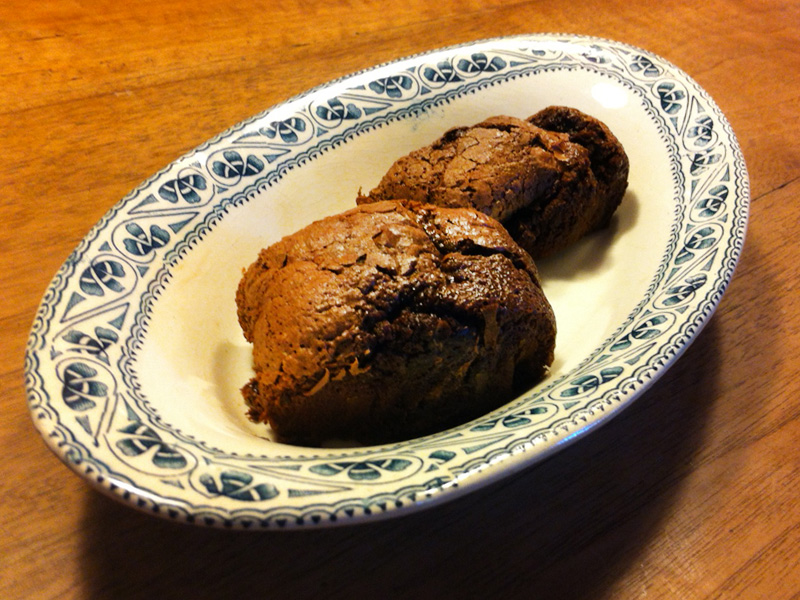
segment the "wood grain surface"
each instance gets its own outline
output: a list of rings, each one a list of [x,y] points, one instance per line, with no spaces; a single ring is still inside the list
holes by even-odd
[[[800,599],[800,305],[797,299],[800,227],[800,4],[765,0],[548,2],[544,1],[458,0],[382,2],[375,0],[287,0],[208,4],[178,0],[3,1],[0,11],[0,243],[2,353],[0,363],[0,598],[271,598],[555,598]],[[140,514],[95,492],[51,454],[35,431],[25,403],[23,351],[37,305],[54,273],[94,223],[132,188],[176,158],[227,127],[320,83],[405,55],[482,38],[534,32],[564,32],[600,36],[646,48],[682,68],[710,93],[729,119],[743,149],[751,178],[752,204],[747,240],[736,274],[712,321],[676,365],[638,401],[604,427],[544,462],[496,485],[418,514],[382,522],[318,531],[235,533],[180,525]]]

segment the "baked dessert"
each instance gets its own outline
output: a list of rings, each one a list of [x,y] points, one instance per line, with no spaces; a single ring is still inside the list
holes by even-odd
[[[281,440],[315,445],[334,438],[374,443],[410,438],[463,422],[498,407],[544,376],[553,359],[556,329],[553,311],[543,292],[534,263],[496,220],[474,209],[453,209],[409,202],[384,201],[363,205],[314,223],[262,250],[241,278],[236,297],[238,316],[245,338],[253,344],[254,377],[242,390],[252,421],[269,423]]]
[[[574,108],[561,106],[550,106],[529,117],[529,122],[548,131],[566,134],[571,142],[586,148],[589,154],[590,167],[597,185],[597,203],[600,209],[597,215],[595,228],[601,228],[607,225],[623,198],[628,186],[629,160],[623,146],[617,138],[603,122]]]
[[[441,206],[474,208],[501,221],[518,243],[535,258],[548,256],[568,246],[590,232],[606,226],[621,201],[627,186],[628,160],[622,145],[603,123],[575,109],[563,107],[549,107],[526,120],[505,116],[492,117],[472,126],[452,128],[436,141],[397,160],[373,190],[357,199],[358,204],[391,199],[409,199]]]

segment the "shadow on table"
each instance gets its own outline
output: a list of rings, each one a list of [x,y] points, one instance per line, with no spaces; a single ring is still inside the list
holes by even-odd
[[[717,331],[714,318],[674,368],[624,412],[582,440],[516,476],[440,506],[397,519],[333,529],[284,532],[229,532],[181,525],[141,514],[93,492],[85,508],[85,538],[81,541],[87,598],[299,598],[492,597],[601,598],[628,568],[637,564],[680,494],[689,464],[702,446],[705,422],[717,388]]]

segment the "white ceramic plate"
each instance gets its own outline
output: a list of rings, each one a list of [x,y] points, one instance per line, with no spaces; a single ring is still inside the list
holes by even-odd
[[[341,524],[396,515],[450,499],[534,463],[607,420],[641,394],[673,363],[709,319],[732,275],[744,238],[749,199],[748,178],[741,153],[725,117],[702,89],[677,67],[641,49],[599,39],[558,35],[536,35],[488,40],[425,54],[376,67],[310,91],[234,127],[157,173],[114,206],[68,258],[47,289],[30,334],[26,357],[27,396],[33,420],[49,447],[72,469],[102,491],[150,514],[209,526],[258,529]],[[247,422],[239,389],[251,376],[251,351],[236,322],[234,295],[241,272],[261,248],[316,219],[353,207],[359,187],[369,190],[397,157],[433,140],[451,126],[470,124],[497,113],[525,117],[552,103],[573,106],[602,119],[623,142],[631,162],[630,189],[611,227],[539,266],[558,321],[557,357],[550,377],[529,392],[477,420],[431,436],[386,446],[316,449],[275,443],[266,427]]]

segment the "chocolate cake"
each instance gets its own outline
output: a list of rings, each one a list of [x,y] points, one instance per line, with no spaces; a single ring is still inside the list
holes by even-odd
[[[556,329],[553,311],[544,295],[534,263],[496,220],[475,209],[439,207],[411,202],[378,201],[315,222],[261,251],[256,261],[246,269],[236,294],[239,321],[246,339],[253,343],[255,376],[242,390],[252,421],[269,423],[282,441],[313,444],[336,438],[375,443],[397,440],[432,432],[467,420],[494,409],[543,377],[553,359]]]
[[[629,162],[626,152],[620,142],[604,123],[576,109],[562,106],[550,106],[529,117],[529,122],[548,131],[567,134],[571,142],[587,148],[591,169],[597,184],[596,197],[600,209],[595,219],[595,228],[605,227],[622,200],[628,186]]]
[[[397,160],[374,189],[356,199],[359,204],[392,199],[408,199],[446,207],[471,207],[500,220],[519,244],[535,258],[547,256],[568,246],[590,232],[606,226],[621,201],[627,187],[628,159],[621,144],[603,123],[577,110],[563,107],[550,107],[525,120],[507,116],[492,117],[472,126],[452,128],[436,141]]]

